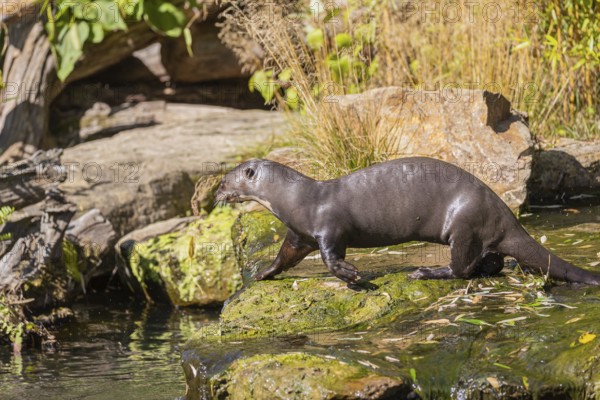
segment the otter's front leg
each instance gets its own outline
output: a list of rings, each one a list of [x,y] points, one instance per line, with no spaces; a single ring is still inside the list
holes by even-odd
[[[323,240],[319,240],[319,246],[322,258],[327,267],[331,273],[340,279],[348,283],[353,284],[359,282],[361,278],[355,266],[345,261],[346,250],[346,246],[334,240],[321,239]]]
[[[318,249],[316,245],[305,244],[293,231],[289,230],[276,258],[270,266],[264,270],[258,273],[255,277],[256,280],[261,280],[270,278],[295,266],[299,263],[310,253]]]

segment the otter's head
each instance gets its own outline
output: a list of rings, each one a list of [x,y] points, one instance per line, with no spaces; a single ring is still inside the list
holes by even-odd
[[[260,201],[261,188],[264,180],[268,179],[269,174],[269,162],[265,160],[255,159],[241,164],[226,174],[222,179],[215,196],[215,201],[220,202],[230,203],[241,202],[251,200]]]

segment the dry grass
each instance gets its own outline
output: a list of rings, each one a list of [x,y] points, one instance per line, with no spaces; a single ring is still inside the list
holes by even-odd
[[[532,133],[546,137],[569,136],[585,139],[600,138],[600,124],[598,112],[600,105],[600,71],[592,63],[575,69],[576,59],[562,53],[554,67],[544,54],[547,49],[546,39],[540,29],[542,9],[549,1],[537,3],[500,0],[494,3],[501,12],[497,18],[483,7],[472,6],[472,14],[464,1],[453,2],[460,5],[462,16],[456,23],[451,13],[454,7],[444,8],[444,2],[437,1],[426,4],[429,10],[436,3],[440,13],[424,14],[422,9],[399,10],[392,6],[393,2],[383,2],[378,13],[379,42],[378,49],[384,66],[373,85],[403,85],[431,90],[440,90],[446,87],[479,88],[502,93],[512,102],[512,107],[529,113]]]
[[[381,86],[405,86],[410,89],[439,90],[456,87],[487,90],[503,93],[512,103],[513,107],[529,114],[532,133],[549,139],[564,136],[586,139],[600,138],[600,73],[594,63],[574,69],[576,60],[560,53],[552,66],[547,56],[547,39],[542,32],[541,9],[557,2],[546,0],[534,9],[537,3],[500,0],[494,3],[502,14],[497,18],[488,10],[487,19],[483,13],[484,3],[468,6],[466,0],[450,3],[439,1],[410,3],[385,0],[378,2],[363,0],[346,1],[334,16],[327,8],[309,9],[303,1],[266,3],[236,0],[227,14],[221,38],[241,56],[248,70],[262,68],[272,72],[272,80],[284,89],[275,93],[274,101],[282,108],[292,108],[301,103],[301,119],[293,118],[293,144],[301,148],[304,155],[334,176],[397,156],[397,126],[392,136],[392,127],[383,123],[376,112],[358,115],[331,102],[332,96],[358,92]],[[354,39],[351,47],[340,47],[335,38],[340,33],[345,33]],[[324,31],[322,46],[311,46],[310,31]],[[332,64],[331,59],[339,60],[345,57],[356,62],[344,71],[342,63]],[[288,71],[292,79],[280,79],[280,71]],[[458,6],[462,14],[458,19],[452,12]],[[425,9],[438,11],[427,14]],[[261,57],[265,64],[256,63]]]

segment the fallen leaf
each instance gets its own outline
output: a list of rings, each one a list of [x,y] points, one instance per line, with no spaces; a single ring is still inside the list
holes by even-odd
[[[279,241],[280,237],[278,234],[275,234],[273,237],[273,241],[275,242]]]
[[[435,320],[431,320],[423,321],[424,324],[434,324],[447,325],[451,324],[451,321],[447,319],[437,319]]]
[[[487,377],[486,379],[491,385],[494,389],[498,390],[500,387],[499,383],[497,379],[493,377]]]
[[[529,382],[527,377],[525,376],[522,377],[523,384],[526,390],[529,390]]]
[[[565,324],[570,324],[578,321],[584,318],[580,317],[576,317],[574,318],[573,318],[565,322]]]
[[[417,378],[416,374],[416,370],[414,368],[410,368],[410,375],[413,382],[413,383],[416,382]]]
[[[479,303],[481,301],[482,297],[481,295],[477,295],[472,298],[472,303],[475,304]]]
[[[520,316],[522,317],[517,317],[515,318],[498,321],[497,324],[505,324],[514,325],[514,322],[520,321],[524,320],[528,318],[527,316]]]
[[[468,323],[474,325],[480,326],[485,325],[491,326],[492,325],[482,320],[476,319],[475,319],[462,318],[457,321],[462,322]]]
[[[377,369],[380,368],[376,365],[368,361],[364,360],[358,360],[359,363],[367,367],[374,368],[372,369]]]
[[[582,344],[586,344],[592,341],[596,338],[596,335],[588,332],[586,332],[579,337],[578,341]]]
[[[565,208],[567,209],[563,209],[563,213],[564,212],[570,213],[568,212],[575,214],[579,214],[580,212],[579,210],[571,208]]]
[[[500,363],[493,363],[494,366],[498,366],[498,367],[510,370],[512,369],[511,367]]]

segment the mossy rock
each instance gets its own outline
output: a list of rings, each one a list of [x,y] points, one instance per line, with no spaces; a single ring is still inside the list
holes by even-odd
[[[237,262],[241,269],[244,283],[249,282],[256,273],[263,268],[267,267],[275,258],[287,231],[286,226],[268,211],[255,211],[241,214],[236,220],[232,228],[232,236]]]
[[[230,375],[222,373],[233,361],[261,355],[267,359],[290,352],[291,347],[308,354],[332,356],[345,362],[364,362],[369,371],[412,382],[417,392],[424,398],[502,399],[507,398],[532,399],[594,399],[600,397],[600,338],[597,321],[600,317],[600,288],[584,288],[558,287],[547,293],[540,292],[540,287],[513,283],[511,278],[478,279],[471,282],[471,295],[455,290],[449,297],[442,296],[457,286],[465,288],[464,281],[437,281],[415,282],[407,280],[402,272],[373,279],[380,289],[369,292],[354,292],[332,278],[301,279],[284,279],[257,283],[249,287],[223,309],[221,324],[206,325],[186,346],[184,364],[194,362],[195,368],[205,370],[209,379],[206,384],[233,385],[238,376],[252,376],[253,364],[238,364],[236,370],[245,366],[250,370]],[[291,367],[296,376],[303,375]]]
[[[192,222],[183,230],[157,236],[142,242],[135,243],[134,251],[130,253],[128,261],[132,274],[139,283],[146,298],[152,301],[168,299],[173,305],[182,306],[197,305],[201,306],[223,302],[241,286],[241,275],[235,259],[231,237],[231,227],[238,215],[237,211],[227,207],[216,209],[206,217]]]
[[[273,355],[257,355],[236,360],[223,372],[210,379],[210,390],[213,398],[220,399],[291,399],[404,399],[412,392],[411,386],[398,376],[394,378],[377,374],[357,363],[343,362],[334,358],[297,352]]]
[[[334,277],[297,279],[291,278],[255,282],[230,301],[222,311],[220,328],[222,335],[232,334],[241,337],[256,337],[330,331],[360,327],[370,327],[394,320],[402,315],[417,312],[442,296],[465,285],[464,281],[457,280],[439,281],[418,281],[409,279],[406,273],[399,272],[378,277],[371,281],[378,289],[367,291],[356,291],[347,287],[346,283]]]

